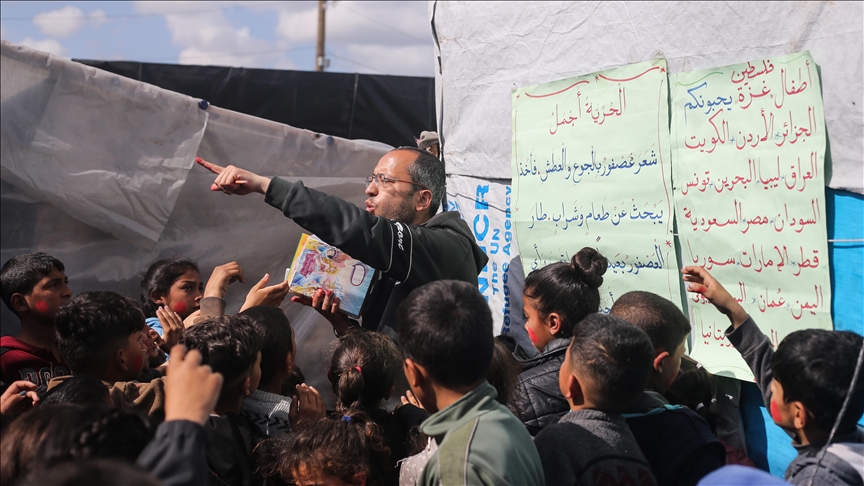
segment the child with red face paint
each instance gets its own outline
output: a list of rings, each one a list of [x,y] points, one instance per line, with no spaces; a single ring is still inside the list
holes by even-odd
[[[60,305],[72,297],[62,262],[52,256],[41,252],[14,256],[6,262],[0,271],[0,292],[5,305],[20,318],[21,328],[17,336],[1,336],[0,341],[0,393],[15,381],[26,380],[38,385],[44,385],[51,378],[70,374],[69,370],[57,352],[54,323],[54,317]]]
[[[515,354],[523,369],[519,379],[519,394],[515,407],[519,412],[519,417],[532,435],[536,435],[542,428],[555,422],[571,409],[558,387],[558,373],[575,326],[588,315],[598,312],[600,304],[599,289],[609,261],[595,249],[587,247],[580,250],[569,263],[563,262],[555,263],[530,273],[525,280],[523,294],[525,327],[534,346],[540,354],[528,359],[526,353],[518,347]]]
[[[667,299],[649,292],[633,291],[619,296],[610,310],[610,315],[623,319],[646,333],[650,339],[654,351],[649,379],[643,392],[633,404],[625,409],[624,415],[628,425],[657,478],[659,484],[672,486],[696,484],[701,478],[725,465],[726,452],[723,445],[713,434],[709,425],[702,416],[686,407],[670,405],[663,395],[678,375],[691,325],[680,309]]]
[[[141,301],[147,324],[161,336],[165,333],[166,319],[171,319],[175,313],[182,321],[203,307],[202,314],[215,316],[223,314],[225,302],[222,300],[229,284],[235,281],[244,282],[243,270],[235,261],[215,267],[205,288],[197,264],[190,259],[183,257],[169,257],[155,262],[150,266],[141,283],[142,290]],[[175,344],[176,340],[170,342],[166,339],[166,352]],[[215,308],[207,310],[208,305]]]
[[[786,336],[774,351],[770,341],[744,309],[711,274],[701,267],[689,266],[682,270],[688,291],[702,295],[731,320],[731,325],[724,334],[750,367],[774,422],[793,436],[793,445],[799,454],[786,469],[785,480],[796,485],[864,485],[863,468],[864,461],[864,430],[856,424],[864,413],[864,373],[856,373],[856,363],[860,368],[864,339],[856,333],[813,329],[797,331]],[[848,407],[841,416],[844,400],[848,400]]]

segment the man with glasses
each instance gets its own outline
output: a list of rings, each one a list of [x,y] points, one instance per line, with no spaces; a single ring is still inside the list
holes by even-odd
[[[445,176],[443,164],[429,152],[411,147],[400,147],[385,154],[367,179],[365,211],[340,198],[307,188],[300,182],[290,182],[276,177],[268,178],[234,166],[223,167],[198,159],[198,163],[218,175],[211,190],[240,195],[255,193],[264,194],[267,203],[277,208],[303,228],[382,273],[362,316],[362,327],[385,333],[396,339],[396,308],[413,289],[435,280],[452,279],[477,284],[477,276],[489,259],[478,246],[470,229],[456,211],[437,212],[445,190]],[[320,290],[312,299],[296,297],[292,300],[313,306],[330,321],[337,336],[343,335],[354,323],[338,311],[338,300]]]

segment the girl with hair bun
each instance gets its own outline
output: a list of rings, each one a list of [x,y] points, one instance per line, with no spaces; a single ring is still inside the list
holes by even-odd
[[[520,418],[532,435],[536,435],[543,427],[555,422],[571,408],[559,390],[558,375],[575,326],[588,315],[599,311],[600,303],[599,289],[608,265],[607,259],[595,249],[585,246],[568,262],[555,263],[534,271],[526,277],[523,292],[525,327],[531,340],[538,353],[534,358],[528,358],[517,350],[517,357],[521,358],[522,371],[520,375],[519,398],[516,405]]]

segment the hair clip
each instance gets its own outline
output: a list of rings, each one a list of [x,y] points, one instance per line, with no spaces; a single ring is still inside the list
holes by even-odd
[[[344,415],[341,419],[341,421],[349,423],[349,424],[352,423],[352,417],[348,415]]]
[[[360,373],[362,373],[362,370],[360,366],[354,366],[354,370],[355,369]]]

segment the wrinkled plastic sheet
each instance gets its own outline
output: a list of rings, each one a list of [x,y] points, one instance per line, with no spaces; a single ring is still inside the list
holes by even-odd
[[[667,59],[669,73],[704,69],[809,50],[820,68],[831,161],[829,187],[864,194],[864,4],[857,2],[432,2],[429,8],[438,42],[436,89],[439,123],[448,173],[501,180],[511,178],[511,89],[575,76],[660,57]]]
[[[132,222],[146,220],[156,206],[169,213],[161,228],[153,226],[159,240],[148,245],[136,244],[137,234],[119,218],[109,226],[93,220],[89,206],[67,202],[68,187],[58,181],[20,186],[22,177],[5,170],[7,149],[25,162],[45,151],[55,155],[41,159],[34,177],[74,177],[78,169],[61,172],[62,167],[78,167],[65,154],[76,154],[81,146],[98,154],[107,140],[106,131],[121,136],[138,128],[116,120],[114,126],[99,124],[76,132],[76,138],[62,142],[68,149],[60,150],[50,142],[61,138],[47,128],[43,129],[43,145],[20,145],[7,138],[6,97],[3,102],[3,169],[0,187],[0,260],[5,261],[18,254],[44,250],[64,262],[72,291],[111,290],[139,299],[141,277],[151,263],[166,256],[183,255],[198,261],[205,282],[215,266],[235,260],[244,268],[245,282],[229,285],[226,296],[228,313],[237,313],[250,287],[269,272],[272,285],[283,279],[303,229],[264,202],[262,195],[230,196],[209,190],[215,176],[193,162],[196,155],[221,165],[234,164],[263,174],[281,176],[363,206],[366,177],[391,146],[360,140],[348,140],[316,133],[210,106],[206,112],[206,129],[189,135],[191,142],[175,135],[170,143],[195,145],[182,153],[182,181],[166,181],[178,169],[174,166],[125,164],[106,159],[98,169],[107,181],[129,181],[125,186],[95,182],[82,200],[91,198],[116,211],[126,211],[125,217]],[[311,383],[328,399],[332,397],[325,373],[335,338],[330,325],[312,309],[286,300],[282,307],[294,327],[298,348],[297,363]],[[169,133],[171,111],[158,111],[151,105],[129,106],[129,116],[146,126],[164,124]],[[128,93],[140,93],[159,88],[96,71],[81,86],[107,75],[106,86],[130,84]],[[64,127],[55,120],[64,116],[62,103],[36,120],[38,127]],[[19,324],[17,318],[2,305],[2,334],[16,334]],[[119,104],[121,97],[92,89],[87,95],[92,106],[106,107],[106,97]],[[140,159],[158,160],[169,143],[140,149]],[[168,193],[152,180],[174,187],[172,206],[166,208]],[[192,102],[181,96],[176,103],[192,103],[197,117],[205,114]],[[71,96],[60,99],[72,104],[85,102]],[[4,56],[3,91],[6,96],[6,60]],[[98,123],[83,116],[81,123]],[[162,91],[156,98],[172,96]],[[33,76],[33,84],[44,82]],[[37,52],[33,57],[48,56]]]
[[[143,247],[151,247],[159,240],[191,167],[207,121],[207,113],[198,108],[194,99],[130,80],[44,53],[3,41],[0,45],[0,78],[2,82],[2,139],[0,143],[0,174],[3,180],[23,191],[51,203],[91,226]]]

